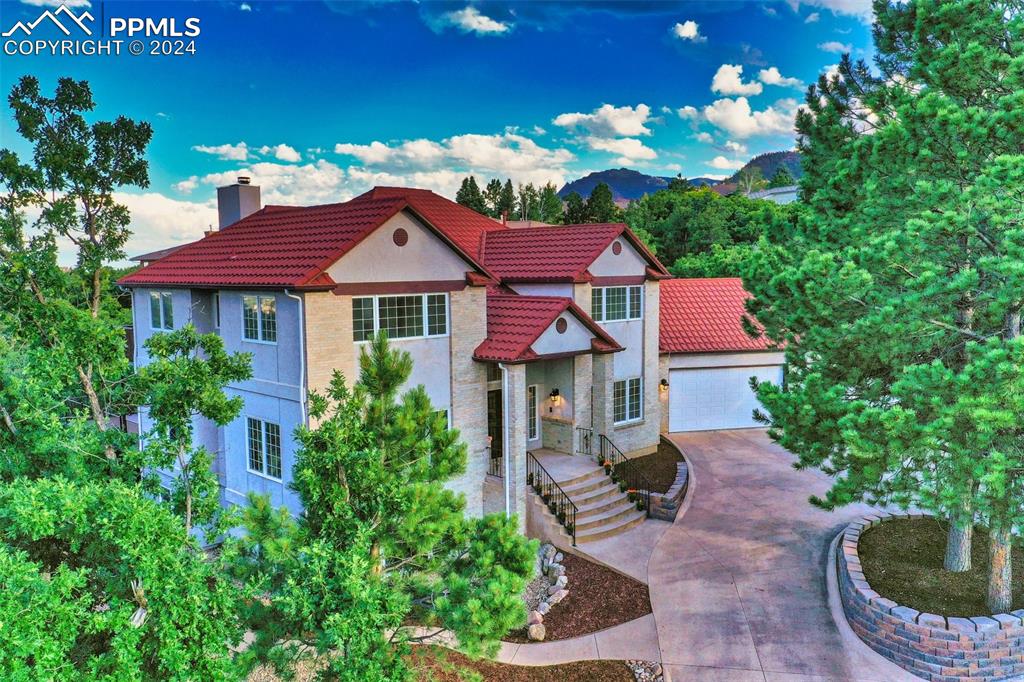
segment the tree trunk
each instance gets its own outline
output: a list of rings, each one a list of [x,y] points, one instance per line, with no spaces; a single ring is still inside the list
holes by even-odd
[[[947,544],[944,563],[945,570],[953,572],[965,572],[971,570],[971,551],[973,532],[973,526],[969,521],[961,527],[955,520],[951,520],[947,538]]]
[[[1007,613],[1012,607],[1012,589],[1011,534],[1009,528],[996,528],[994,525],[989,534],[990,544],[990,567],[988,585],[987,607],[992,614]]]

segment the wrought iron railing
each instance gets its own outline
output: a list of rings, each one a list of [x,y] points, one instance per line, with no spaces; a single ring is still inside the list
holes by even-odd
[[[604,467],[605,473],[612,477],[613,481],[618,484],[620,491],[625,492],[634,504],[649,517],[650,513],[650,499],[652,486],[649,480],[622,452],[614,443],[603,434],[599,434],[599,444],[598,463]]]
[[[540,463],[532,453],[527,453],[527,483],[540,497],[544,503],[571,537],[573,546],[576,546],[576,519],[578,508],[555,480]]]
[[[503,455],[499,455],[495,456],[489,453],[488,474],[497,477],[504,477]]]
[[[594,434],[592,429],[584,427],[576,427],[576,454],[588,456],[593,456],[593,438]]]

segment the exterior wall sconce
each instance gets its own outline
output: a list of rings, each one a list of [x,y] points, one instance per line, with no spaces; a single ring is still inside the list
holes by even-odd
[[[668,380],[663,378],[660,382],[659,385],[659,389],[661,392],[665,392],[669,389],[669,385]]]
[[[557,403],[560,395],[560,392],[558,388],[555,388],[551,390],[549,397],[552,403]]]

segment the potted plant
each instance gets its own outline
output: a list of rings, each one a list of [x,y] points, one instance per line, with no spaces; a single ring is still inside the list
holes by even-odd
[[[546,492],[541,495],[542,499],[545,504],[550,504],[551,500],[551,496],[552,497],[550,492]]]
[[[558,520],[560,524],[564,526],[565,524],[566,518],[566,514],[564,510],[559,510],[556,515]]]
[[[639,512],[640,511],[644,511],[645,507],[645,503],[643,498],[638,498],[636,501],[636,506]]]
[[[637,501],[637,493],[635,489],[630,489],[627,494],[630,502],[634,502]]]
[[[619,488],[620,493],[622,492],[626,492],[627,486],[626,482],[624,481],[620,481],[618,486]]]
[[[612,467],[611,462],[606,460],[603,464],[604,469],[606,475],[611,475],[612,469]]]
[[[534,475],[533,471],[528,473],[527,482],[528,486],[533,486],[534,480]]]
[[[564,525],[564,527],[569,535],[572,535],[574,531],[574,524],[570,523]]]

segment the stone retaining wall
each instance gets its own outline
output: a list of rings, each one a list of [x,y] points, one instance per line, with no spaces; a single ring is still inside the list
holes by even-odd
[[[920,612],[880,596],[866,581],[858,553],[858,544],[861,533],[871,527],[890,520],[923,517],[919,514],[879,514],[866,517],[847,526],[837,553],[837,569],[842,603],[851,628],[869,647],[912,673],[932,682],[968,682],[1003,680],[1024,673],[1024,610],[998,615],[958,618]]]
[[[651,492],[650,508],[650,517],[658,519],[673,522],[687,491],[689,482],[688,467],[685,460],[678,463],[676,475],[673,485],[665,494]],[[677,447],[669,441],[667,441],[673,447]]]

